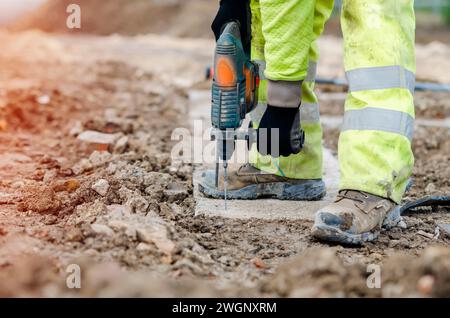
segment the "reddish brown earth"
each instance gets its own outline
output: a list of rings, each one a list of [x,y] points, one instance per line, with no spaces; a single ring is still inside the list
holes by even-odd
[[[377,242],[357,247],[329,246],[309,239],[310,222],[298,220],[236,220],[195,216],[192,182],[192,164],[174,164],[171,159],[171,133],[177,127],[189,127],[187,94],[192,88],[209,89],[210,83],[203,80],[203,70],[211,61],[213,44],[210,40],[173,38],[167,35],[209,37],[209,19],[188,19],[187,26],[177,23],[186,16],[213,16],[216,4],[209,0],[195,0],[190,8],[176,1],[157,6],[135,7],[132,1],[110,0],[93,20],[90,14],[101,1],[80,1],[89,13],[83,22],[87,33],[108,34],[120,31],[124,34],[161,33],[166,35],[121,36],[50,35],[37,32],[1,33],[0,71],[0,296],[271,296],[280,297],[353,296],[357,297],[450,296],[450,238],[442,232],[433,238],[438,223],[450,223],[449,208],[423,209],[405,216],[408,229],[383,232]],[[418,126],[413,146],[416,157],[413,186],[404,201],[428,195],[450,194],[450,128],[446,127]],[[418,45],[418,79],[440,82],[448,81],[450,47],[441,43]],[[416,93],[417,118],[421,120],[448,120],[450,116],[450,98],[448,94]],[[35,14],[18,22],[14,27],[22,29],[38,26],[47,31],[64,31],[65,19],[49,13],[65,9],[65,1],[52,1]],[[336,49],[341,40],[328,35],[321,42],[323,54],[319,71],[322,76],[342,76],[342,58]],[[342,88],[319,86],[323,116],[340,116],[343,112]],[[82,286],[81,290],[69,290],[66,285],[68,264],[78,264],[81,268]],[[382,271],[381,288],[369,289],[366,283],[369,264],[381,265]],[[338,129],[325,126],[325,145],[337,152]],[[118,20],[116,25],[106,23],[119,6],[131,15],[140,12],[136,19]],[[104,133],[105,142],[87,142],[79,139],[91,131]],[[165,17],[169,23],[161,23],[155,17]]]
[[[188,165],[174,166],[171,162],[171,133],[174,128],[187,126],[187,93],[191,87],[207,87],[198,74],[208,59],[209,51],[203,57],[193,54],[207,43],[200,40],[163,40],[154,36],[134,38],[76,38],[54,37],[37,33],[11,34],[3,33],[0,37],[4,47],[0,55],[1,74],[0,107],[1,130],[0,135],[0,296],[48,296],[80,294],[84,296],[202,296],[206,295],[339,296],[368,296],[445,295],[448,291],[449,272],[448,253],[449,238],[442,234],[436,240],[418,234],[418,230],[433,235],[438,222],[450,222],[447,208],[410,214],[406,218],[409,229],[383,232],[378,242],[355,248],[323,245],[308,238],[311,222],[287,220],[236,220],[195,216],[192,189],[192,167]],[[418,130],[414,144],[417,159],[414,187],[406,199],[432,194],[449,193],[449,129],[424,127]],[[73,263],[81,264],[84,287],[77,293],[65,287],[66,266]],[[383,264],[383,288],[374,290],[365,285],[367,264]],[[114,135],[113,145],[80,141],[77,136],[88,130]],[[338,134],[326,128],[327,144],[334,145]],[[106,180],[109,185],[104,193],[96,186],[99,180]],[[121,45],[132,46],[134,52],[122,53]],[[432,289],[420,285],[429,283],[433,279]],[[149,57],[145,61],[138,58],[141,54]],[[174,65],[173,53],[180,57]],[[95,53],[84,55],[86,48]]]

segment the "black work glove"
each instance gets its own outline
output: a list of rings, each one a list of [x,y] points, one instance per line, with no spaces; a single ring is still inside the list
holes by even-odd
[[[223,26],[227,23],[233,21],[237,21],[240,23],[241,39],[243,45],[244,51],[248,54],[250,54],[251,30],[251,21],[250,0],[221,0],[219,10],[211,26],[217,42],[221,34]]]
[[[260,122],[257,133],[257,147],[260,154],[265,155],[270,155],[275,158],[281,156],[287,157],[293,154],[298,154],[303,148],[305,137],[304,132],[300,126],[300,108],[288,108],[276,107],[268,105],[267,109]],[[274,145],[273,149],[271,139],[274,133],[271,129],[278,129],[279,140],[274,139]],[[267,134],[266,139],[260,136],[265,133]],[[277,154],[277,144],[279,149]]]

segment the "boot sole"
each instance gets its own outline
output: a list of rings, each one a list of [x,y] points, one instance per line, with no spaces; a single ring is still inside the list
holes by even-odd
[[[323,224],[313,226],[311,235],[318,240],[327,242],[344,244],[349,245],[360,245],[367,242],[371,242],[376,240],[379,236],[379,232],[369,232],[358,234],[353,234],[347,233],[337,228]]]
[[[229,190],[227,193],[227,198],[234,200],[253,200],[261,198],[272,198],[282,200],[307,201],[317,201],[322,199],[326,194],[326,190],[325,183],[321,180],[309,180],[303,182],[300,184],[292,184],[280,182],[274,183],[264,183],[251,185],[237,190]],[[206,185],[199,184],[199,191],[207,197],[219,199],[223,199],[225,196],[224,192]]]
[[[345,232],[335,227],[327,225],[322,223],[323,224],[316,224],[313,226],[311,236],[321,241],[343,244],[350,245],[362,245],[363,243],[372,242],[376,240],[379,237],[380,231],[372,231],[359,234],[353,234]],[[399,212],[400,210],[398,206],[389,212],[388,212],[382,227],[389,230],[401,223],[403,220]]]

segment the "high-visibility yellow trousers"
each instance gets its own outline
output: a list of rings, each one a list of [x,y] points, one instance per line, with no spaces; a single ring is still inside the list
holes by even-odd
[[[362,191],[388,198],[399,203],[403,195],[414,164],[414,159],[411,147],[414,123],[415,50],[414,46],[415,22],[413,0],[344,0],[341,19],[344,41],[345,68],[350,90],[345,105],[345,116],[339,141],[340,189],[350,189]],[[300,154],[276,159],[258,154],[254,147],[251,152],[250,160],[254,166],[262,170],[295,179],[320,179],[322,175],[322,131],[317,97],[314,93],[314,81],[318,55],[316,40],[322,32],[326,21],[330,15],[333,7],[333,1],[319,0],[252,0],[252,58],[262,65],[265,79],[276,81],[303,81],[302,92],[301,120],[306,136],[305,148]],[[267,85],[263,80],[260,90],[259,105],[251,115],[255,128],[265,109]]]

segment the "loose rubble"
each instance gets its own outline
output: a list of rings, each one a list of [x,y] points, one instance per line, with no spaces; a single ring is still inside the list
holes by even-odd
[[[108,192],[110,186],[107,180],[103,179],[99,180],[93,184],[92,189],[100,195],[102,196],[106,196]]]
[[[354,248],[322,245],[309,237],[311,222],[296,220],[238,220],[195,216],[192,180],[193,164],[171,162],[172,130],[190,125],[186,119],[188,89],[210,87],[203,80],[204,61],[210,61],[210,52],[201,53],[213,45],[207,40],[172,40],[151,35],[125,39],[119,36],[69,39],[35,32],[14,35],[0,32],[1,43],[0,144],[0,296],[121,296],[286,296],[301,297],[324,296],[358,296],[391,297],[417,295],[425,297],[449,294],[449,212],[447,207],[414,210],[404,215],[408,228],[382,232],[377,242]],[[413,187],[404,200],[450,192],[449,130],[444,127],[422,127],[415,132],[414,151],[417,157]],[[64,284],[67,264],[80,264],[86,274],[86,287],[78,292],[68,291]],[[383,273],[382,289],[369,289],[366,284],[367,268],[371,264],[381,264]],[[324,128],[327,146],[337,150],[337,130]],[[420,118],[428,118],[447,110],[449,105],[440,105],[418,113]],[[336,103],[321,108],[324,115],[336,114]],[[420,95],[419,106],[422,100],[432,104],[426,95]],[[329,92],[329,88],[319,86],[322,95]],[[48,59],[60,61],[57,69]],[[175,76],[182,79],[176,84],[172,80]],[[84,51],[87,46],[91,49],[87,56]],[[39,50],[33,49],[38,42]]]

